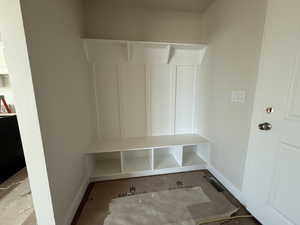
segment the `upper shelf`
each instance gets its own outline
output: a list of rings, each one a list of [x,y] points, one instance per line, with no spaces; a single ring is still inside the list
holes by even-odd
[[[157,42],[138,41],[118,40],[92,39],[83,39],[84,48],[86,52],[87,59],[94,62],[97,61],[105,62],[109,63],[109,62],[117,60],[121,63],[134,63],[157,64],[163,64],[176,63],[180,62],[182,65],[186,62],[191,63],[191,59],[196,62],[193,64],[200,64],[205,53],[206,45],[197,43],[193,44],[189,43],[179,43]]]
[[[198,135],[194,134],[188,134],[184,135],[158,136],[139,137],[135,138],[121,138],[117,139],[101,140],[95,143],[91,150],[87,153],[93,153],[114,152],[119,151],[138,150],[148,148],[166,147],[180,145],[191,145],[204,143],[208,143],[208,140]]]
[[[206,44],[194,43],[181,43],[163,42],[158,42],[144,41],[140,41],[122,40],[104,39],[97,39],[83,38],[82,40],[89,42],[93,42],[109,44],[128,44],[128,43],[132,44],[149,45],[155,46],[159,46],[166,45],[164,46],[170,45],[174,47],[189,48],[193,48],[202,49],[206,47]]]

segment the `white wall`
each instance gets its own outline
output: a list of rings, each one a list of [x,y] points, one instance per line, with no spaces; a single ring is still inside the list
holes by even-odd
[[[88,149],[94,134],[94,116],[93,101],[91,97],[91,83],[86,60],[84,56],[82,45],[80,38],[82,33],[81,18],[81,12],[82,8],[80,0],[58,0],[44,1],[27,0],[21,2],[29,58],[39,123],[41,131],[43,148],[35,149],[40,152],[44,150],[56,225],[63,225],[70,220],[74,211],[73,206],[77,207],[78,193],[87,182],[87,178],[84,161],[84,152]],[[28,74],[11,74],[20,77],[12,79],[17,83],[14,87],[19,95],[22,87],[19,78]],[[27,164],[33,167],[32,155],[28,155]],[[19,97],[18,104],[26,104],[26,99]],[[14,63],[11,57],[9,67],[13,69]],[[24,128],[23,135],[31,131]],[[33,144],[24,147],[38,148]],[[19,111],[20,116],[26,112]],[[39,221],[41,225],[49,224]],[[27,150],[27,154],[35,154]],[[6,42],[12,42],[7,37]],[[37,166],[36,171],[40,170]]]
[[[207,32],[208,51],[204,60],[203,73],[209,80],[210,86],[207,93],[209,101],[207,109],[208,111],[205,118],[209,123],[203,129],[212,142],[212,166],[216,169],[237,188],[241,189],[248,140],[256,81],[262,38],[266,4],[266,0],[217,0],[205,13],[203,18],[206,22]],[[246,100],[244,104],[231,102],[231,92],[240,90],[246,91]]]
[[[95,133],[93,129],[94,119],[91,82],[86,61],[84,57],[82,43],[80,39],[82,33],[81,14],[82,6],[80,0],[62,0],[42,1],[28,0],[21,2],[26,35],[31,66],[38,111],[46,157],[46,160],[50,183],[51,192],[57,225],[64,224],[68,211],[72,205],[73,200],[80,189],[81,185],[85,184],[87,177],[85,172],[84,157],[84,153],[88,148]]]
[[[32,81],[31,71],[29,62],[24,30],[19,0],[4,0],[0,2],[0,30],[3,31],[3,40],[6,46],[5,53],[13,85],[16,103],[18,107],[18,120],[27,167],[35,212],[37,218],[38,224],[49,225],[55,225],[52,201],[50,191],[48,176],[45,159],[45,152],[44,150],[41,136],[39,120],[37,112],[36,101]]]
[[[204,33],[202,27],[201,13],[192,12],[186,12],[151,9],[139,8],[113,7],[103,4],[102,1],[96,0],[86,0],[85,17],[85,21],[86,31],[84,36],[90,38],[114,39],[121,40],[160,41],[171,42],[190,42],[198,43],[202,41]]]

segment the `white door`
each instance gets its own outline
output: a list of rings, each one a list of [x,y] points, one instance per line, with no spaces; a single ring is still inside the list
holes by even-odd
[[[295,224],[300,225],[300,0],[269,0],[259,74],[256,98],[249,145],[249,152],[247,158],[243,191],[247,207],[263,224],[270,225],[280,225]],[[272,126],[272,130],[263,130],[259,129],[258,124],[269,122]],[[272,106],[273,112],[267,114],[266,109]]]

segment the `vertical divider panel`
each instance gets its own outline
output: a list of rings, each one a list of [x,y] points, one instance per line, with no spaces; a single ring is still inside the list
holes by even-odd
[[[124,173],[124,152],[120,152],[121,166],[121,172]]]
[[[202,122],[200,118],[203,118],[204,112],[203,114],[206,104],[205,106],[205,101],[203,101],[204,96],[205,98],[206,92],[206,86],[204,86],[205,82],[205,81],[202,75],[201,77],[200,71],[201,73],[201,69],[200,65],[197,65],[196,68],[195,95],[195,100],[194,105],[195,103],[193,126],[195,135],[196,134],[201,134],[202,130],[200,127]]]
[[[172,65],[171,70],[171,77],[172,81],[171,86],[171,110],[172,110],[170,119],[171,121],[171,134],[174,135],[175,135],[176,129],[176,97],[177,79],[177,67],[176,65]]]
[[[122,69],[121,65],[118,65],[117,82],[119,83],[117,84],[118,90],[119,106],[119,113],[120,127],[120,131],[121,137],[125,137],[125,132],[124,123],[123,119],[124,119],[122,115],[124,114],[122,98],[121,94],[123,93],[122,86],[122,78],[121,80],[122,73]],[[123,153],[122,154],[123,156]]]
[[[179,165],[182,167],[183,163],[183,146],[179,145],[181,146],[173,146],[172,149],[171,153]]]
[[[196,129],[197,131],[195,124],[197,120],[196,118],[197,102],[196,103],[197,98],[198,78],[198,66],[195,66],[194,69],[195,69],[194,74],[194,78],[193,95],[193,101],[192,99],[193,103],[192,118],[192,128],[193,132],[191,133],[196,133]]]
[[[98,97],[97,92],[97,80],[96,67],[96,63],[90,63],[91,65],[91,71],[93,83],[94,84],[93,87],[94,90],[93,91],[95,103],[96,116],[97,128],[97,134],[98,138],[102,138],[101,128],[100,124],[100,120],[99,105]]]
[[[155,161],[154,154],[154,148],[151,148],[151,170],[154,170],[154,165]]]
[[[146,114],[147,122],[146,124],[147,136],[152,136],[153,132],[152,131],[152,113],[151,96],[151,85],[152,87],[151,80],[151,66],[147,65],[145,65],[145,69],[146,79],[145,77],[146,85]]]
[[[116,79],[117,85],[116,83],[117,93],[117,97],[118,111],[119,127],[119,133],[120,137],[124,137],[123,129],[122,124],[123,124],[122,119],[122,115],[121,117],[122,111],[121,105],[120,88],[120,70],[119,65],[116,65]],[[121,155],[121,152],[120,153]]]

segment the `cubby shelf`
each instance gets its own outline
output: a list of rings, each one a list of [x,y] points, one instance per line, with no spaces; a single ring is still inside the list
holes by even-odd
[[[202,164],[206,162],[201,158],[200,153],[199,151],[198,153],[198,146],[196,145],[192,145],[194,146],[184,146],[183,149],[183,166],[192,166]]]
[[[180,165],[179,164],[171,154],[167,154],[169,155],[162,155],[161,158],[158,158],[155,163],[154,168],[155,169],[159,170],[160,169],[176,168],[180,168]]]
[[[123,167],[123,171],[124,173],[128,173],[140,171],[145,171],[152,170],[152,149],[143,149],[145,150],[141,150],[122,152],[121,155],[122,153]]]
[[[108,180],[112,179],[151,175],[189,171],[202,169],[206,169],[207,165],[207,160],[204,156],[208,154],[209,148],[208,149],[209,143],[204,139],[196,135],[177,135],[175,136],[134,138],[124,139],[114,142],[113,141],[105,142],[99,150],[87,154],[91,167],[91,180]]]
[[[121,163],[121,155],[118,151],[113,153],[103,154],[95,154],[88,158],[89,160],[88,162],[92,167],[93,168],[91,176],[94,177],[99,177],[103,176],[119,174],[122,172]]]
[[[177,168],[181,167],[182,149],[182,147],[180,146],[176,146],[172,147],[158,148],[154,149],[154,169],[162,169],[173,168]]]
[[[115,160],[111,159],[113,160],[106,160],[96,161],[95,164],[93,172],[92,177],[97,177],[111,175],[120,174],[121,172],[121,167],[120,162],[119,160]]]

